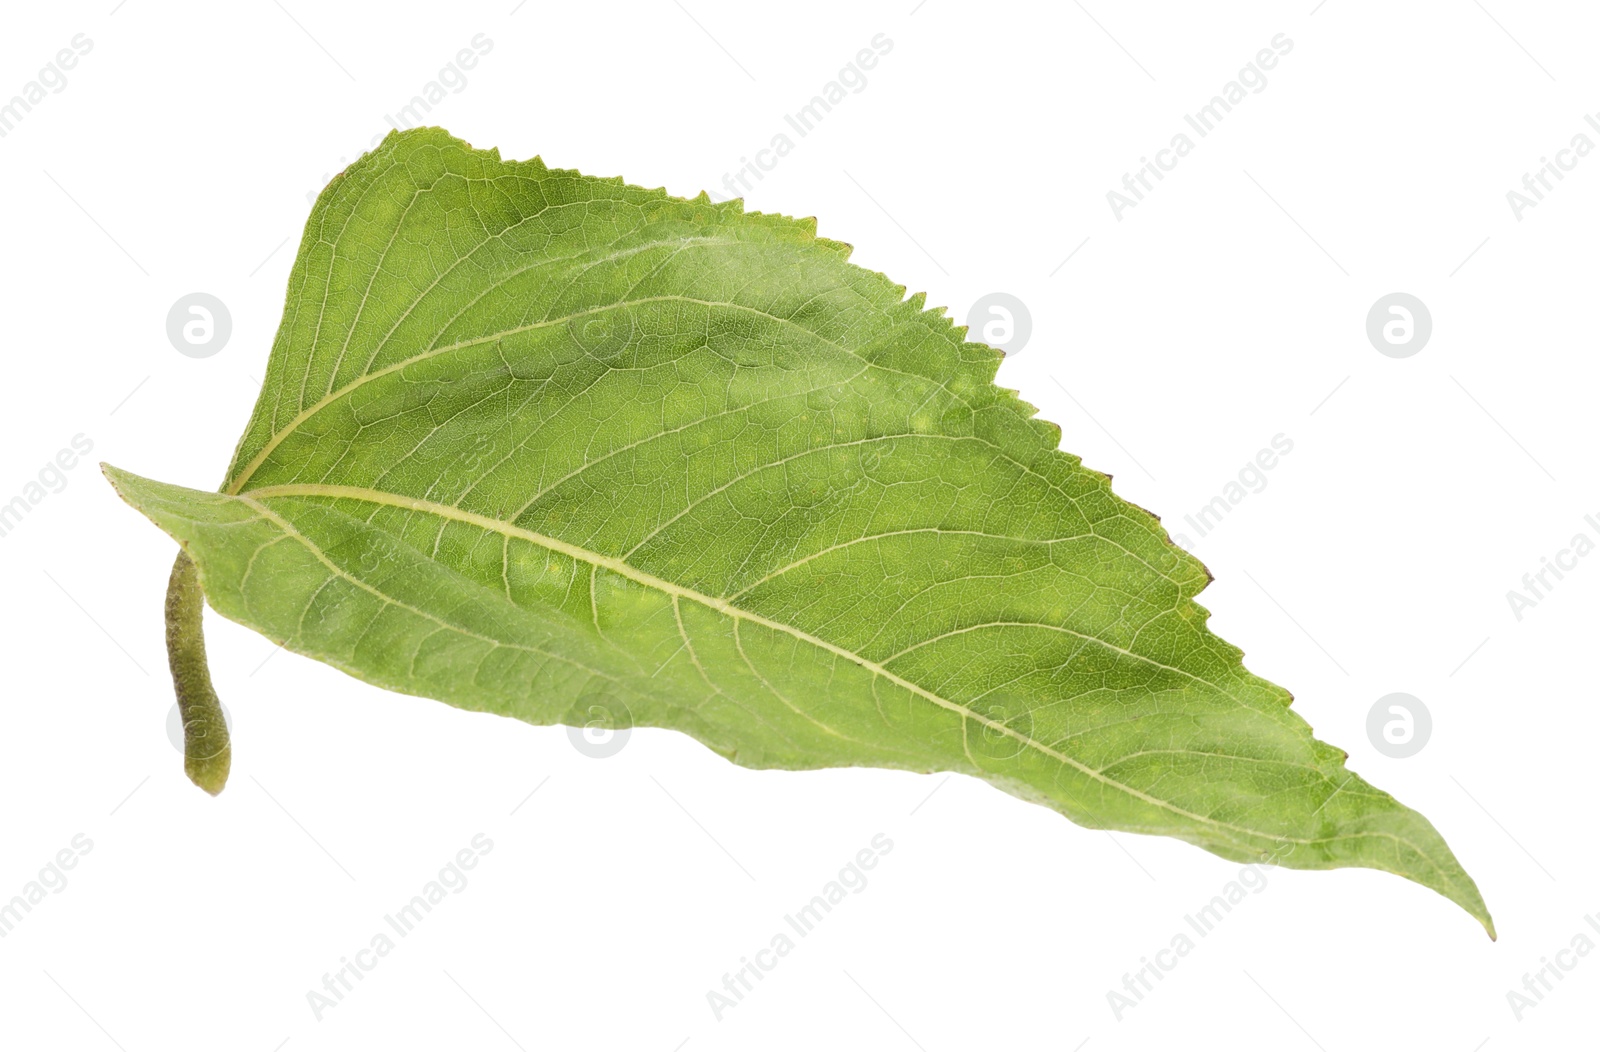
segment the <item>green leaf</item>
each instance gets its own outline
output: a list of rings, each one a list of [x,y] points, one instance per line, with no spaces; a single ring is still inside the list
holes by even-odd
[[[745,767],[798,769],[853,765],[972,774],[1089,827],[1180,837],[1226,858],[1314,869],[1359,865],[1397,873],[1448,896],[1493,930],[1480,894],[1429,821],[1345,769],[1343,751],[1315,740],[1285,691],[1248,673],[1193,599],[1210,577],[1146,512],[1114,496],[1107,478],[1058,450],[1060,431],[992,380],[1000,357],[883,276],[849,264],[849,246],[817,237],[813,221],[743,212],[742,203],[693,200],[475,150],[435,128],[393,134],[323,191],[306,228],[260,398],[218,494],[106,471],[122,496],[180,542],[217,612],[376,686],[542,724],[593,722],[677,728]]]

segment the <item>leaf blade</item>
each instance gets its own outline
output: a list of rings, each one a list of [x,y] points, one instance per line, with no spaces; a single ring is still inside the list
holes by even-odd
[[[542,723],[574,722],[597,695],[619,703],[633,723],[679,728],[745,766],[797,768],[858,764],[974,774],[1087,825],[1177,836],[1226,857],[1310,868],[1357,865],[1393,871],[1449,896],[1493,930],[1477,890],[1428,821],[1344,769],[1342,752],[1315,740],[1283,691],[1245,671],[1238,651],[1210,633],[1194,597],[1210,578],[1147,514],[1112,495],[1108,480],[1057,449],[1060,432],[992,380],[998,357],[881,276],[848,264],[848,247],[816,238],[811,224],[499,159],[430,130],[392,136],[319,198],[302,246],[268,377],[221,494],[203,495],[109,470],[118,490],[190,550],[217,610],[378,685]]]

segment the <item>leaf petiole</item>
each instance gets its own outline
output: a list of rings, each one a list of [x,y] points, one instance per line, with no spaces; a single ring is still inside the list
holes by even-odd
[[[204,603],[197,567],[186,551],[180,550],[171,572],[165,608],[168,657],[184,732],[185,772],[196,785],[215,796],[225,784],[231,767],[231,749],[227,725],[210,677],[205,650],[202,622]]]

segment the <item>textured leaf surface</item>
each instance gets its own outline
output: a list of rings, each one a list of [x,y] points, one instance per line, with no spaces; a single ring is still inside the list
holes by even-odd
[[[219,494],[194,491],[107,469],[121,495],[186,546],[214,609],[292,648],[383,687],[544,724],[584,724],[604,710],[620,723],[678,728],[741,765],[792,769],[855,765],[973,774],[1088,826],[1178,837],[1226,857],[1308,868],[1364,866],[1397,873],[1443,893],[1490,926],[1479,892],[1428,821],[1345,769],[1343,751],[1315,740],[1285,691],[1246,672],[1239,651],[1210,633],[1194,597],[1210,579],[1149,514],[1115,497],[1107,478],[1058,450],[1059,430],[992,380],[1000,357],[884,277],[849,264],[849,246],[818,238],[811,223],[501,158],[429,129],[393,135],[324,190],[306,227],[262,393]]]

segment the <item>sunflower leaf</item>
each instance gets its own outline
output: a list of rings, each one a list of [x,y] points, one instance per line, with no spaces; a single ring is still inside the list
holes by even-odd
[[[1149,514],[1113,495],[1109,480],[1058,449],[1060,431],[992,380],[1000,357],[883,276],[849,264],[849,246],[817,237],[813,223],[637,187],[475,150],[435,128],[393,134],[323,191],[306,228],[262,391],[220,493],[199,492],[106,468],[121,495],[181,543],[213,608],[291,648],[379,686],[541,724],[606,722],[680,729],[742,766],[793,769],[857,766],[968,773],[1091,827],[1175,836],[1230,859],[1315,869],[1357,865],[1394,872],[1444,894],[1493,930],[1479,892],[1429,821],[1345,769],[1343,751],[1315,739],[1283,690],[1247,672],[1239,651],[1211,633],[1195,597],[1210,577]]]

